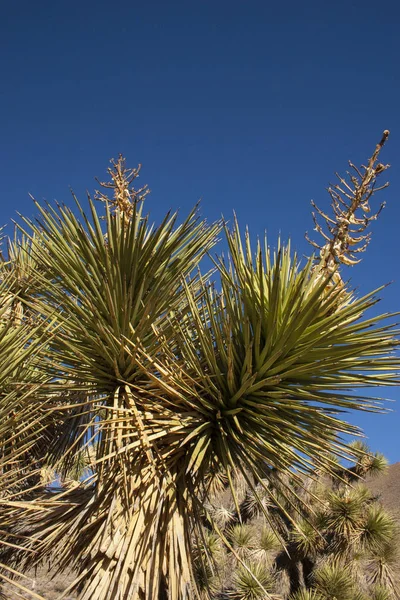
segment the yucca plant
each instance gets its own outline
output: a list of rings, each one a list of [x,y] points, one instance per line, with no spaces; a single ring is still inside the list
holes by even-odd
[[[381,411],[380,404],[358,391],[362,388],[396,384],[399,360],[392,355],[398,344],[396,333],[384,315],[364,317],[376,303],[375,292],[358,299],[344,284],[338,267],[348,263],[357,241],[352,226],[365,227],[377,176],[386,168],[376,161],[387,136],[386,132],[366,168],[351,179],[352,186],[332,192],[335,226],[328,220],[329,235],[319,257],[311,257],[302,267],[289,246],[279,243],[275,253],[259,242],[254,255],[248,233],[243,238],[236,220],[232,229],[224,226],[229,258],[215,261],[220,283],[214,284],[197,270],[200,260],[214,245],[222,227],[199,221],[196,208],[180,226],[169,213],[158,227],[151,226],[143,208],[146,192],[132,187],[139,171],[126,169],[122,158],[110,167],[111,180],[97,196],[102,212],[89,200],[89,217],[77,202],[78,217],[68,207],[37,207],[40,217],[34,222],[26,219],[23,229],[35,264],[34,286],[22,301],[38,323],[37,337],[47,335],[37,362],[47,403],[39,418],[51,438],[46,449],[35,448],[42,460],[64,479],[85,449],[95,444],[96,456],[87,479],[57,494],[40,490],[32,501],[13,514],[18,521],[14,533],[22,536],[27,553],[15,552],[12,561],[31,565],[50,557],[56,568],[76,567],[80,575],[71,587],[80,587],[80,600],[152,600],[166,593],[171,600],[187,599],[195,585],[193,539],[202,539],[204,520],[236,556],[247,582],[242,590],[237,579],[238,594],[268,594],[266,573],[247,567],[228,535],[204,508],[225,476],[239,520],[245,490],[237,491],[237,481],[245,482],[270,527],[277,526],[261,497],[270,496],[287,532],[308,509],[304,497],[304,476],[313,474],[315,461],[330,452],[337,456],[356,456],[343,440],[343,435],[360,433],[339,416],[345,410]],[[28,408],[36,417],[37,397]]]
[[[354,489],[350,489],[344,486],[340,491],[331,493],[329,499],[329,504],[324,516],[324,523],[326,530],[330,531],[331,537],[330,544],[336,553],[345,553],[359,544],[364,524],[365,511],[371,495],[367,489],[358,486]]]
[[[275,552],[281,548],[281,543],[276,534],[273,530],[268,527],[264,526],[261,530],[259,539],[258,544],[258,551],[262,553],[262,557],[263,559],[272,552]]]
[[[272,505],[271,497],[271,493],[266,491],[264,486],[257,484],[254,491],[250,489],[247,491],[244,499],[240,506],[242,517],[249,519],[259,516]],[[263,485],[268,484],[266,480]]]
[[[13,294],[9,291],[14,279],[11,273],[4,274],[0,279],[0,582],[12,582],[16,590],[27,592],[28,588],[23,583],[29,583],[29,577],[17,572],[8,564],[7,557],[12,552],[23,550],[24,538],[12,534],[11,529],[15,522],[15,514],[22,507],[28,489],[32,493],[32,487],[40,480],[41,466],[40,458],[43,454],[47,439],[45,427],[43,422],[46,411],[46,398],[40,391],[45,380],[37,367],[37,356],[43,346],[47,344],[47,332],[24,323],[22,317],[23,309],[15,289]],[[24,582],[13,581],[15,574],[23,576]],[[41,599],[38,594],[33,593],[32,598]],[[38,410],[34,412],[32,409],[35,404]],[[30,505],[30,510],[34,511],[35,507]]]
[[[233,589],[230,593],[230,597],[239,600],[263,600],[270,597],[272,600],[277,597],[272,595],[274,590],[274,578],[270,569],[258,562],[240,566],[234,577]]]
[[[292,538],[297,549],[304,556],[310,556],[314,557],[326,547],[326,540],[324,536],[324,526],[327,524],[322,519],[317,517],[314,522],[305,519],[301,520],[297,523],[297,528],[292,533]]]
[[[289,600],[323,600],[323,598],[316,590],[303,588],[291,595]]]
[[[129,188],[128,176],[120,161],[112,168],[115,202],[106,200],[106,226],[104,230],[92,202],[92,225],[83,214],[83,224],[78,221],[71,210],[59,207],[59,212],[41,209],[42,221],[39,225],[30,224],[35,236],[32,241],[43,276],[38,287],[38,311],[45,324],[57,309],[57,334],[53,339],[43,365],[52,381],[49,389],[79,396],[66,407],[59,403],[56,410],[65,410],[65,433],[70,447],[54,449],[53,462],[62,468],[67,456],[81,451],[83,446],[95,441],[97,452],[95,473],[84,486],[81,500],[65,497],[65,511],[60,511],[59,500],[42,498],[48,523],[42,543],[42,556],[56,552],[60,566],[77,563],[89,574],[81,595],[100,599],[111,594],[134,595],[143,587],[150,597],[157,595],[161,580],[167,576],[174,594],[185,595],[191,586],[189,503],[191,490],[177,485],[185,463],[178,447],[199,426],[201,415],[196,415],[188,404],[175,407],[152,391],[149,375],[138,359],[144,349],[158,355],[164,341],[158,329],[162,320],[182,305],[182,283],[215,240],[218,226],[208,227],[192,212],[183,224],[175,228],[176,216],[167,216],[159,228],[153,229],[142,215],[143,198]],[[77,423],[70,413],[81,405],[85,406],[86,422]],[[45,527],[38,521],[38,536]],[[133,195],[127,206],[125,194]],[[157,439],[158,449],[153,447],[152,439]],[[167,569],[171,559],[174,564],[172,570]]]
[[[368,474],[371,475],[376,475],[384,472],[388,465],[386,457],[380,452],[371,453],[370,449],[366,443],[360,440],[354,440],[349,446],[355,453],[357,457],[357,461],[353,469],[348,472],[349,479],[355,480],[359,477],[364,477]]]
[[[41,327],[31,321],[31,314],[28,309],[24,314],[24,306],[20,298],[24,294],[21,290],[21,270],[14,273],[2,258],[0,262],[0,423],[0,499],[16,497],[24,490],[31,488],[32,478],[40,478],[41,460],[52,436],[46,428],[46,413],[50,404],[47,396],[43,389],[48,379],[40,368],[40,358],[43,348],[47,346],[51,335],[50,328]],[[52,419],[47,419],[47,424],[52,424],[52,435],[58,418],[54,414]]]
[[[220,537],[210,531],[204,530],[200,539],[194,539],[193,544],[194,550],[193,554],[194,558],[194,575],[196,584],[200,593],[206,597],[213,593],[217,594],[221,587],[221,577],[224,563],[226,562],[226,553],[222,543]]]
[[[239,557],[244,558],[249,557],[255,550],[257,546],[257,541],[256,530],[252,525],[246,524],[238,524],[229,528],[226,534],[228,539],[232,545],[233,548]]]
[[[374,587],[371,591],[371,597],[370,595],[371,600],[392,600],[393,597],[392,592],[390,589],[380,585]]]
[[[367,551],[371,551],[379,554],[380,551],[385,549],[385,547],[394,542],[396,527],[396,520],[389,514],[378,504],[373,504],[367,507],[367,513],[362,528],[360,539],[360,543],[363,549]]]
[[[212,519],[212,520],[220,529],[224,529],[231,524],[235,519],[235,508],[232,502],[227,506],[221,504],[217,505],[213,504],[206,504],[205,508]]]
[[[398,537],[393,536],[391,540],[381,547],[373,549],[368,558],[367,567],[367,576],[370,585],[384,588],[390,591],[395,598],[399,598],[399,593],[400,579],[398,571],[399,557],[399,546]]]
[[[356,582],[353,578],[350,566],[341,563],[337,561],[330,561],[323,564],[315,570],[314,579],[314,586],[319,595],[325,600],[353,600],[356,589]]]
[[[307,455],[314,456],[316,452],[314,441],[318,438],[320,452],[330,450],[339,433],[356,433],[354,429],[333,416],[337,408],[373,410],[373,400],[343,392],[357,380],[357,387],[373,385],[392,379],[384,376],[385,366],[390,370],[393,359],[383,357],[392,334],[386,325],[379,326],[380,317],[360,321],[366,310],[375,303],[371,295],[356,301],[339,283],[328,285],[334,278],[332,267],[327,268],[325,258],[318,266],[312,258],[301,270],[288,247],[279,246],[274,257],[265,243],[264,252],[259,244],[254,258],[248,235],[243,243],[237,222],[232,231],[225,229],[230,255],[229,263],[219,262],[218,266],[222,280],[222,293],[205,284],[199,299],[186,287],[191,314],[189,319],[176,318],[173,345],[166,357],[181,357],[180,369],[169,368],[165,375],[166,384],[203,405],[205,410],[217,408],[205,415],[197,448],[202,448],[201,460],[207,465],[214,451],[231,476],[239,469],[255,493],[254,480],[266,488],[263,479],[272,477],[263,465],[273,465],[281,475],[294,468],[307,473],[311,468]],[[282,487],[286,501],[293,505],[293,498]],[[357,202],[365,208],[366,198],[361,199],[356,189]],[[157,383],[163,391],[167,390],[162,376]],[[346,447],[336,444],[336,453],[344,452]],[[378,325],[370,336],[369,325]],[[335,260],[344,254],[337,254],[331,248]]]

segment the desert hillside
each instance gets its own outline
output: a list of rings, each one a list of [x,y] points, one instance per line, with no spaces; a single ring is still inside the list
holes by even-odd
[[[379,496],[384,505],[393,515],[397,517],[400,523],[400,462],[398,462],[389,466],[387,473],[374,478],[367,478],[367,484],[370,489]]]

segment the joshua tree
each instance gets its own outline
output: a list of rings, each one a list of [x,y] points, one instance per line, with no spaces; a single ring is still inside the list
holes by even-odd
[[[28,351],[34,358],[22,363],[24,370],[13,382],[12,393],[22,393],[23,407],[12,414],[14,402],[6,395],[2,405],[10,417],[0,427],[0,450],[18,473],[18,459],[28,452],[36,467],[51,469],[64,481],[85,449],[95,445],[96,455],[87,478],[56,493],[38,485],[2,505],[0,524],[4,543],[17,545],[7,560],[7,568],[30,566],[49,558],[55,569],[76,568],[80,574],[74,585],[83,600],[158,598],[185,599],[195,592],[196,549],[202,545],[204,520],[242,562],[236,585],[250,577],[267,595],[272,584],[261,569],[245,564],[237,540],[243,538],[229,514],[240,514],[241,492],[254,495],[253,508],[267,515],[268,501],[277,507],[270,524],[279,540],[308,509],[307,499],[298,492],[316,465],[332,474],[334,461],[325,454],[354,457],[358,452],[339,439],[342,434],[358,434],[358,430],[337,416],[344,410],[381,410],[376,401],[357,392],[358,388],[397,384],[395,373],[400,361],[391,355],[398,343],[386,315],[363,317],[376,302],[375,292],[359,299],[345,286],[338,267],[348,263],[371,218],[368,212],[377,177],[387,168],[376,161],[389,132],[385,132],[367,166],[331,190],[334,217],[319,213],[329,225],[320,257],[311,257],[302,267],[289,247],[279,243],[275,253],[259,241],[254,256],[247,232],[243,241],[237,221],[230,230],[226,224],[200,221],[196,207],[178,227],[177,216],[168,214],[159,226],[151,226],[143,208],[148,189],[133,187],[140,171],[127,169],[122,158],[111,164],[109,183],[103,183],[95,198],[100,208],[89,198],[89,215],[76,200],[77,210],[37,206],[38,220],[25,220],[2,263],[2,308],[11,336],[27,331],[10,349],[9,361]],[[226,238],[230,258],[216,260],[217,284],[198,270],[201,259],[213,247],[222,229]],[[224,534],[221,518],[203,510],[214,492],[226,480],[233,500],[224,518],[231,528]],[[258,552],[266,552],[272,537],[266,532]],[[28,268],[21,279],[21,260]]]

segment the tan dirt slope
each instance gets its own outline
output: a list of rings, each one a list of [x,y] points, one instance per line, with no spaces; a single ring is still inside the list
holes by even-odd
[[[389,466],[387,473],[378,476],[374,478],[368,478],[366,482],[368,488],[378,496],[387,510],[391,512],[399,521],[400,525],[400,462],[398,462]]]

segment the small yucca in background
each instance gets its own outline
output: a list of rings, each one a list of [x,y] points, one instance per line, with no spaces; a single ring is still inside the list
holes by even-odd
[[[325,563],[316,569],[314,576],[315,583],[314,584],[320,596],[326,600],[338,599],[345,600],[353,600],[356,586],[356,582],[353,578],[350,565],[341,564],[337,561],[333,560]]]
[[[323,600],[323,598],[316,590],[308,589],[303,588],[290,596],[290,600]]]
[[[239,600],[262,600],[269,597],[273,598],[272,594],[274,586],[274,577],[271,569],[259,562],[253,563],[251,562],[246,565],[240,566],[234,575],[233,590],[229,593],[230,597]]]

